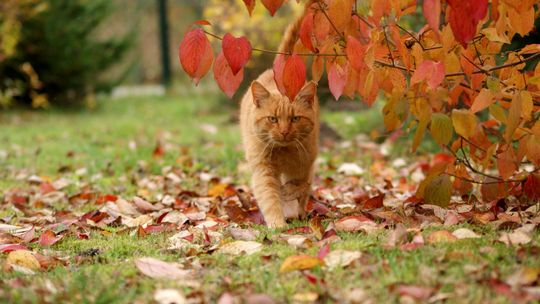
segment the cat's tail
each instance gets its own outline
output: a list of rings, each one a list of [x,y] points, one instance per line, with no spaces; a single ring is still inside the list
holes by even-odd
[[[308,0],[305,5],[304,11],[301,16],[299,16],[297,20],[290,24],[284,34],[283,38],[279,47],[277,51],[284,53],[292,53],[296,42],[298,40],[301,26],[304,17],[308,12],[312,4],[319,0]]]

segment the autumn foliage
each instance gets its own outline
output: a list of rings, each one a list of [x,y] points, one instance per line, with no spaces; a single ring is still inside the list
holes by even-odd
[[[540,196],[540,65],[536,64],[540,56],[540,44],[530,44],[511,52],[506,48],[514,37],[527,36],[532,30],[540,8],[536,0],[426,0],[422,1],[408,0],[313,0],[302,20],[298,39],[293,53],[277,54],[273,67],[276,83],[281,92],[292,100],[306,80],[308,65],[312,79],[319,82],[325,70],[330,90],[337,100],[342,96],[360,99],[370,106],[379,96],[384,101],[384,122],[389,132],[404,130],[412,133],[412,151],[416,150],[422,140],[429,135],[443,150],[426,169],[426,179],[419,185],[415,199],[441,205],[447,205],[452,194],[474,195],[486,201],[494,201],[512,195],[524,201],[538,200]],[[214,58],[208,36],[223,40],[222,51],[214,62],[214,77],[221,89],[231,98],[243,79],[243,70],[253,51],[266,51],[254,48],[245,37],[235,37],[230,34],[219,37],[197,26],[188,31],[180,47],[180,60],[185,71],[197,83],[209,70]],[[417,33],[405,27],[403,19],[417,11],[419,6],[427,23]],[[287,0],[244,0],[249,14],[259,2],[273,15]],[[209,22],[201,21],[199,25],[203,26]],[[296,1],[303,6],[306,1]]]

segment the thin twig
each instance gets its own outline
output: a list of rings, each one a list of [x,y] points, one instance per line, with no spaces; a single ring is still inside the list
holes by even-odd
[[[395,65],[394,59],[393,57],[388,38],[386,31],[387,26],[384,26],[383,29],[384,36],[385,40],[388,50],[389,54],[392,64],[393,68]]]
[[[442,46],[429,47],[429,48],[424,47],[420,40],[413,34],[406,29],[401,26],[397,23],[395,23],[396,26],[407,34],[412,38],[419,44],[423,51],[433,50],[442,48]]]
[[[320,9],[335,31],[340,37],[343,40],[345,40],[345,38],[343,34],[338,30],[336,26],[328,15],[325,9],[320,1],[317,1],[317,3]]]

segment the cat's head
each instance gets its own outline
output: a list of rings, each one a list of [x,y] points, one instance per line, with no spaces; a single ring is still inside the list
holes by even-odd
[[[285,146],[296,143],[310,134],[313,130],[316,124],[318,118],[314,107],[316,90],[317,86],[315,82],[307,82],[292,102],[287,97],[280,94],[271,94],[260,82],[254,81],[251,87],[251,90],[256,108],[255,113],[255,134],[262,140],[280,146]]]

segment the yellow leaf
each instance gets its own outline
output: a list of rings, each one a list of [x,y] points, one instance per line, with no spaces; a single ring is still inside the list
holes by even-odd
[[[431,109],[426,103],[426,106],[422,107],[419,118],[419,123],[414,136],[413,141],[412,147],[412,151],[415,152],[420,142],[423,137],[428,124],[430,120],[431,113]]]
[[[521,102],[521,114],[526,121],[531,119],[531,116],[533,108],[533,102],[531,94],[529,91],[522,91],[520,92]]]
[[[471,112],[474,113],[478,112],[488,107],[493,103],[495,102],[494,96],[490,89],[482,89],[479,94],[475,98],[471,107]]]
[[[515,94],[512,100],[511,105],[509,111],[507,125],[504,136],[506,142],[511,142],[514,133],[521,121],[522,103],[521,98],[521,94]]]
[[[214,185],[213,187],[208,190],[208,196],[216,197],[219,196],[223,195],[228,185],[219,183],[219,184]]]
[[[493,104],[489,106],[489,108],[490,114],[496,119],[502,123],[505,124],[507,123],[507,117],[504,109],[500,106],[496,104]]]
[[[537,167],[540,166],[540,138],[538,135],[534,134],[532,135],[531,135],[527,142],[527,146],[526,153],[527,159],[537,166]]]
[[[441,145],[445,145],[449,143],[452,137],[453,131],[452,123],[450,118],[447,115],[440,113],[433,114],[430,128],[432,136],[437,143]]]
[[[453,125],[456,131],[456,133],[467,139],[469,139],[474,133],[476,129],[478,123],[478,119],[474,114],[467,110],[457,109],[452,110],[452,119]]]
[[[35,257],[30,251],[24,250],[16,250],[9,253],[6,259],[6,265],[15,265],[27,268],[31,270],[35,270],[40,269],[40,265],[38,261]]]
[[[432,180],[425,188],[424,199],[426,203],[436,205],[443,207],[447,207],[450,201],[452,189],[452,184],[448,175],[440,175]]]
[[[320,265],[322,266],[323,262],[319,258],[307,255],[298,255],[292,256],[287,257],[281,266],[279,272],[284,273],[297,270],[301,270],[310,269]]]
[[[489,27],[482,30],[481,33],[483,33],[489,41],[510,44],[510,40],[509,39],[506,35],[505,33],[500,34],[498,33],[496,28],[490,27]]]

